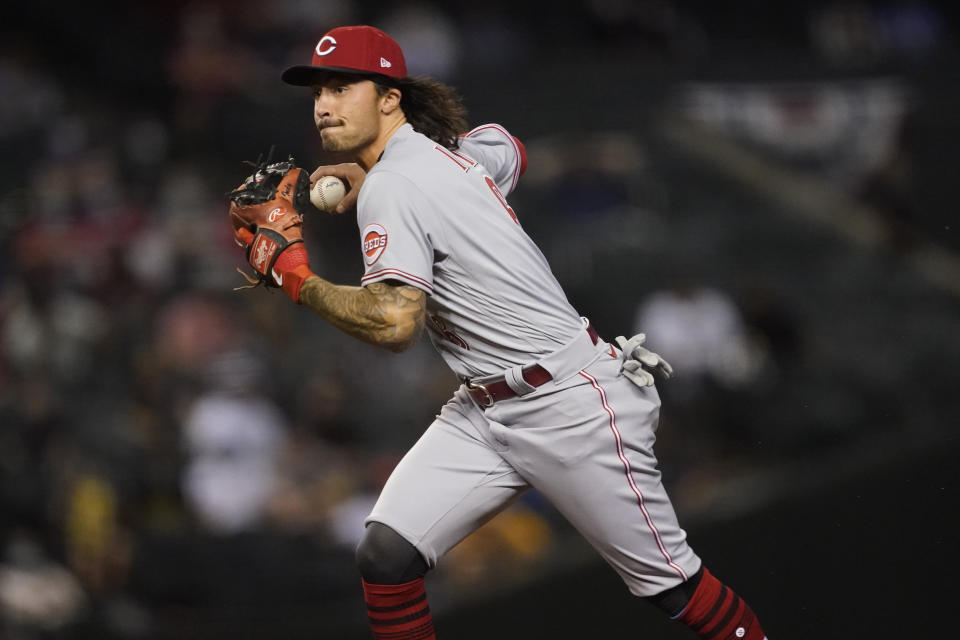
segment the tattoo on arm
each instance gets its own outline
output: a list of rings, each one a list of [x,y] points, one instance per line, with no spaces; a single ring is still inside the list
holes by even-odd
[[[427,295],[420,289],[407,285],[378,282],[362,287],[336,285],[316,276],[306,279],[300,294],[300,302],[341,330],[363,341],[397,351],[405,350],[417,340],[424,324]]]

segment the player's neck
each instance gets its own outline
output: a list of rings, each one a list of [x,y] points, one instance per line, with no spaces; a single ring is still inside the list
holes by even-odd
[[[357,162],[365,171],[369,171],[380,158],[385,148],[387,143],[400,127],[407,122],[406,118],[402,114],[391,122],[386,124],[380,134],[373,143],[360,152],[357,158]]]

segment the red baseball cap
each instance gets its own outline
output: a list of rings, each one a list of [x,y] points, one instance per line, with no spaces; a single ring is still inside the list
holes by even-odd
[[[315,46],[311,65],[300,65],[291,67],[284,71],[281,77],[284,82],[299,86],[308,86],[312,84],[317,71],[333,71],[351,73],[381,75],[396,79],[402,79],[407,77],[405,60],[401,48],[392,38],[382,31],[371,26],[361,25],[334,28],[324,35]]]

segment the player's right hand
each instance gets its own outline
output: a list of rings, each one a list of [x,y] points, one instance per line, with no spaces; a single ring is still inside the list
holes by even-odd
[[[673,373],[673,367],[658,354],[650,351],[643,347],[646,338],[645,334],[639,333],[628,340],[623,336],[618,336],[615,340],[621,351],[622,364],[621,373],[639,387],[645,387],[654,385],[656,381],[669,379]]]
[[[339,178],[347,184],[347,192],[332,213],[341,214],[354,208],[358,199],[360,190],[366,175],[364,170],[358,163],[343,163],[339,164],[319,166],[311,175],[310,180],[311,188],[316,181],[325,176],[333,176]]]

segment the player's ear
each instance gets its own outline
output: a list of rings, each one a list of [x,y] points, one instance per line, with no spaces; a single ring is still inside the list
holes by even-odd
[[[380,96],[380,110],[385,115],[390,115],[400,107],[401,97],[402,95],[399,89],[390,87]]]

